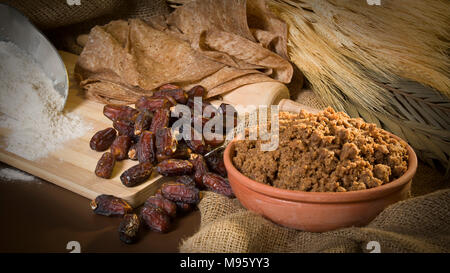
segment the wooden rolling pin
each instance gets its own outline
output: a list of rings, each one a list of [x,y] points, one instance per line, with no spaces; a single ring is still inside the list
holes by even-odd
[[[230,92],[221,95],[221,99],[210,101],[214,106],[218,106],[222,103],[227,103],[235,106],[240,105],[244,106],[253,105],[257,106],[262,105],[277,105],[281,100],[289,98],[289,91],[285,85],[281,83],[277,82],[261,82],[259,83],[249,84],[236,89]]]
[[[250,105],[260,106],[258,105],[279,105],[279,111],[299,112],[303,109],[312,113],[317,113],[319,110],[297,102],[293,101],[289,99],[289,91],[284,84],[277,82],[260,82],[262,83],[249,84],[236,89],[228,93],[222,95],[221,99],[211,101],[212,105],[218,106],[222,103],[228,103],[234,106],[241,105],[245,106]]]

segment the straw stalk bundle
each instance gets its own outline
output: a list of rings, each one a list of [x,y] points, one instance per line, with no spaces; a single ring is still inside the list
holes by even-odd
[[[350,116],[363,118],[367,121],[375,123],[408,141],[415,149],[421,159],[434,166],[443,165],[449,175],[450,165],[450,63],[449,57],[450,33],[450,1],[446,0],[425,1],[421,0],[408,0],[382,1],[380,6],[368,5],[367,1],[325,0],[299,1],[283,0],[266,0],[272,11],[288,24],[288,49],[291,60],[299,67],[311,84],[312,88],[323,101],[338,110],[347,112]]]

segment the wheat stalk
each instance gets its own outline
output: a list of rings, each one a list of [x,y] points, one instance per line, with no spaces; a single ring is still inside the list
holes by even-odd
[[[420,158],[432,165],[436,162],[446,166],[448,175],[450,168],[449,162],[450,154],[450,64],[448,56],[450,29],[450,5],[448,1],[430,1],[410,0],[382,1],[382,6],[378,7],[368,6],[365,1],[319,0],[313,1],[267,0],[273,11],[288,24],[289,37],[288,42],[289,55],[310,82],[314,91],[324,102],[355,117],[363,117],[366,121],[375,123],[408,141],[416,150]]]

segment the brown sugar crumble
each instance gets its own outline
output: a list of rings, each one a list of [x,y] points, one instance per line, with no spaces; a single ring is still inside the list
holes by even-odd
[[[376,187],[391,182],[404,174],[408,166],[408,159],[407,144],[394,138],[385,131],[377,128],[375,124],[367,123],[359,118],[351,118],[343,112],[335,112],[331,107],[317,114],[313,114],[303,111],[297,114],[285,112],[280,112],[279,119],[279,147],[273,151],[260,151],[261,140],[240,140],[235,143],[235,154],[232,160],[235,167],[242,173],[253,180],[279,188],[315,192],[342,192],[360,190]]]

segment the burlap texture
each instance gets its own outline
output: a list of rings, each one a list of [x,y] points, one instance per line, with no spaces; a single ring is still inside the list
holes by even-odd
[[[39,28],[44,32],[55,45],[59,49],[65,50],[77,54],[81,53],[82,47],[77,44],[76,39],[80,34],[88,33],[93,26],[97,25],[104,25],[112,20],[134,18],[147,19],[156,15],[165,15],[169,13],[169,8],[165,0],[80,0],[80,5],[69,5],[68,2],[75,2],[77,1],[55,0],[0,0],[1,3],[5,3],[20,10],[25,15]]]
[[[368,242],[373,241],[379,242],[382,252],[450,252],[450,190],[441,190],[430,194],[396,203],[388,207],[369,224],[365,227],[351,227],[328,232],[319,233],[305,232],[279,226],[264,218],[244,208],[237,199],[232,199],[210,192],[206,192],[198,207],[201,213],[201,225],[199,231],[193,236],[183,241],[180,246],[180,252],[249,252],[253,253],[270,252],[329,252],[336,253],[359,252],[370,252],[367,248]]]
[[[290,95],[292,100],[316,109],[324,109],[328,106],[326,104],[319,100],[318,99],[314,92],[310,89],[304,89],[299,91],[301,92],[293,92],[290,88]]]

